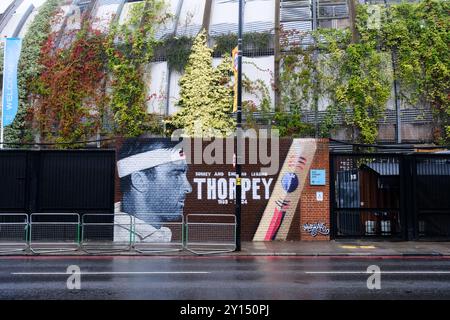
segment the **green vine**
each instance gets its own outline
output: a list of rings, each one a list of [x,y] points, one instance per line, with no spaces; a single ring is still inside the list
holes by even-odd
[[[335,67],[329,60],[327,54],[315,54],[315,49],[318,52],[322,49],[311,45],[305,46],[300,44],[308,35],[296,30],[285,31],[281,28],[281,46],[286,50],[281,60],[281,68],[279,82],[275,89],[280,93],[280,104],[274,118],[275,125],[282,135],[309,136],[314,136],[315,134],[313,126],[302,121],[302,113],[306,110],[313,108],[319,96],[327,96],[330,103],[327,108],[328,111],[327,124],[322,123],[321,128],[322,135],[326,136],[334,127],[334,122],[331,116],[332,105],[334,105],[332,92],[335,85],[334,80],[338,78]],[[349,33],[344,31],[337,31],[329,29],[321,29],[311,35],[318,44],[326,42],[326,49],[338,50],[342,45],[342,43],[348,43],[349,37]],[[297,43],[292,43],[291,38],[301,39]]]
[[[401,96],[404,103],[414,106],[427,103],[431,106],[436,116],[437,122],[436,142],[450,142],[450,105],[449,101],[450,87],[450,54],[448,46],[450,42],[450,21],[449,17],[450,7],[450,2],[443,0],[425,0],[418,3],[404,3],[393,6],[389,9],[383,11],[383,19],[387,22],[383,24],[377,37],[381,37],[381,44],[388,50],[394,51],[396,58],[396,76],[400,84]]]
[[[310,137],[314,136],[315,128],[310,124],[302,122],[301,114],[297,113],[288,114],[286,113],[277,112],[274,117],[273,120],[274,123],[273,128],[279,130],[279,135],[282,137]]]
[[[373,144],[378,134],[378,122],[383,115],[390,95],[392,78],[386,54],[378,49],[376,42],[371,39],[366,39],[357,43],[352,43],[350,30],[319,29],[311,34],[315,45],[303,46],[302,41],[292,44],[290,40],[293,36],[302,39],[309,35],[294,31],[282,33],[282,44],[288,53],[282,58],[282,70],[280,74],[280,89],[282,110],[291,112],[297,118],[303,110],[319,108],[319,97],[323,97],[321,103],[327,111],[326,117],[320,126],[320,135],[328,136],[332,130],[336,128],[334,119],[338,113],[343,114],[345,123],[354,129],[354,139]],[[300,117],[297,125],[301,126]]]
[[[34,140],[34,136],[29,119],[27,119],[27,114],[31,108],[30,93],[31,90],[30,85],[31,80],[37,78],[40,74],[43,67],[39,62],[40,55],[42,46],[50,33],[50,27],[52,22],[52,18],[61,2],[60,0],[47,0],[40,8],[38,13],[29,27],[27,32],[23,38],[21,54],[18,69],[18,85],[19,101],[18,112],[12,125],[5,128],[5,141],[12,143],[31,142]],[[0,61],[3,61],[3,47],[0,50],[1,56]],[[2,73],[3,71],[3,64],[0,62]]]
[[[390,74],[386,61],[386,56],[376,50],[373,44],[369,42],[362,43],[350,44],[345,51],[332,54],[335,59],[339,58],[341,65],[340,83],[336,87],[335,93],[337,102],[341,110],[346,111],[349,106],[352,110],[352,117],[349,121],[347,117],[346,123],[359,130],[359,136],[361,141],[367,143],[374,143],[378,135],[378,123],[385,111],[387,102],[390,96],[392,82],[389,76]]]
[[[257,129],[259,125],[258,124],[256,119],[253,114],[258,111],[261,115],[260,119],[266,124],[272,121],[271,110],[272,99],[271,99],[269,87],[267,85],[264,81],[260,79],[252,80],[243,72],[243,77],[242,86],[244,91],[252,95],[257,100],[244,100],[242,103],[242,108],[243,114],[245,118],[245,123],[246,127]],[[251,64],[258,68],[257,64],[251,63]],[[260,71],[266,71],[265,69]]]
[[[156,54],[155,55],[159,57],[165,57],[170,68],[178,72],[182,73],[188,61],[192,46],[193,42],[193,38],[185,36],[177,37],[179,36],[171,36],[164,39],[159,43],[155,49]]]
[[[304,109],[311,109],[317,107],[318,96],[323,98],[321,102],[327,113],[320,127],[320,134],[327,136],[336,127],[334,119],[339,114],[343,115],[345,124],[352,127],[354,131],[354,138],[372,144],[378,136],[378,122],[384,116],[395,76],[400,85],[402,102],[413,107],[423,108],[427,103],[431,105],[437,117],[437,142],[450,141],[449,70],[450,61],[448,48],[450,24],[448,17],[450,10],[450,2],[441,0],[425,0],[418,3],[404,3],[387,7],[379,5],[380,20],[374,26],[368,5],[357,5],[356,22],[358,37],[357,42],[352,42],[349,29],[340,30],[320,29],[312,33],[315,45],[304,46],[302,42],[292,43],[291,38],[304,39],[309,35],[294,31],[282,33],[281,44],[286,54],[282,57],[280,79],[276,89],[281,93],[281,110],[299,113]],[[392,67],[392,61],[396,65],[395,73]]]
[[[257,52],[260,51],[267,51],[271,46],[271,42],[273,37],[270,32],[250,32],[243,34],[243,38],[244,50],[253,51]],[[214,41],[215,45],[214,52],[214,56],[220,56],[226,54],[230,54],[231,50],[237,45],[238,41],[237,34],[233,34],[229,33],[231,34],[226,34],[212,37]]]
[[[138,136],[146,132],[159,132],[163,129],[158,126],[155,118],[148,114],[146,109],[147,93],[145,84],[143,80],[143,73],[142,66],[148,63],[152,60],[157,41],[155,38],[156,26],[164,21],[168,16],[161,13],[166,6],[164,0],[147,0],[133,6],[128,22],[122,25],[117,22],[112,25],[106,46],[106,53],[108,60],[108,68],[112,77],[110,99],[111,106],[113,113],[114,133],[129,137]]]
[[[32,111],[33,123],[43,142],[52,143],[71,143],[82,140],[88,140],[98,133],[105,104],[105,94],[102,90],[102,84],[105,78],[105,69],[104,48],[105,36],[91,29],[90,21],[85,19],[81,29],[77,34],[73,42],[66,48],[55,49],[56,43],[56,34],[52,34],[41,49],[42,55],[39,62],[43,67],[41,74],[32,81],[32,91],[34,101]]]

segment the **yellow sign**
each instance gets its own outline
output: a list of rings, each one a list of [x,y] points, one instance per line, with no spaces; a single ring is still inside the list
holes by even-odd
[[[238,88],[238,47],[235,47],[232,51],[232,61],[233,65],[234,81],[234,97],[233,112],[237,112],[237,108],[238,100],[237,102]]]

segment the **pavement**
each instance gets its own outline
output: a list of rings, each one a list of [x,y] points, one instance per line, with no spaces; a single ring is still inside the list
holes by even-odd
[[[237,255],[290,256],[450,256],[450,242],[396,241],[367,241],[363,240],[345,241],[294,241],[252,242],[243,242],[241,248],[241,252],[232,253]]]
[[[202,254],[212,253],[220,255],[237,256],[398,256],[450,256],[450,242],[399,241],[395,241],[339,240],[334,240],[330,241],[283,241],[261,242],[242,242],[240,252],[209,247],[199,248],[191,248],[194,250],[148,252],[153,255],[162,255],[166,256]],[[93,255],[139,255],[143,254],[133,251],[116,251],[108,250],[90,254]],[[0,248],[0,255],[33,255],[28,249],[25,251],[6,252]],[[67,251],[56,253],[59,255],[88,255],[82,250],[75,251]],[[48,253],[43,252],[38,255],[55,255],[55,253]]]

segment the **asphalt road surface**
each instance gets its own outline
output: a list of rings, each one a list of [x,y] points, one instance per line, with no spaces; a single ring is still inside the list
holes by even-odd
[[[209,300],[213,299],[254,300],[352,299],[450,299],[450,258],[440,257],[402,258],[374,257],[229,257],[154,257],[142,256],[128,257],[124,256],[114,257],[50,257],[0,257],[0,299],[146,299],[183,300]],[[372,288],[368,289],[368,279]],[[367,272],[369,265],[371,272]]]

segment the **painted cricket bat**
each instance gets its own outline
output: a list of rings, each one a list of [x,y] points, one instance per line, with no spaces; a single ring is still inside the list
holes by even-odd
[[[309,172],[317,147],[315,139],[294,139],[281,169],[274,188],[259,225],[252,241],[286,240],[290,228]]]

